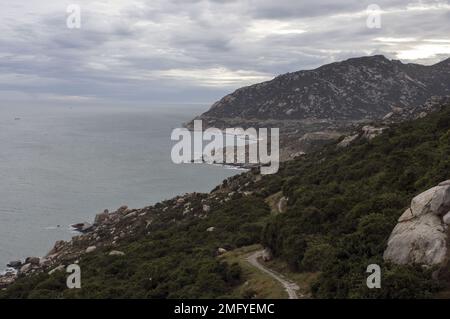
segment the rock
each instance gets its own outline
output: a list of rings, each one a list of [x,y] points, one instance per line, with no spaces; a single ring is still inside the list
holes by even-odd
[[[391,108],[393,113],[399,114],[403,113],[404,109],[401,107],[396,106],[392,106]]]
[[[223,248],[218,248],[217,251],[218,255],[221,255],[227,252],[227,250]]]
[[[207,213],[210,212],[211,208],[209,205],[203,205],[203,212]]]
[[[93,227],[94,226],[89,223],[85,222],[81,223],[79,223],[71,225],[71,227],[75,229],[77,231],[82,233],[86,233],[92,230]]]
[[[107,255],[112,256],[125,256],[125,253],[121,251],[116,251],[114,250],[108,253],[110,254]]]
[[[25,259],[25,264],[38,265],[40,264],[40,258],[38,257],[29,257]]]
[[[22,261],[18,260],[19,261],[12,261],[7,264],[7,267],[12,267],[10,268],[18,269],[23,265]]]
[[[450,225],[450,210],[445,216],[444,214],[443,221],[446,225]]]
[[[132,218],[137,216],[137,212],[132,212],[124,216],[124,219],[127,219]]]
[[[390,118],[394,115],[394,112],[391,112],[387,114],[383,117],[383,120],[386,120]]]
[[[17,278],[18,277],[14,274],[7,274],[3,276],[0,276],[0,289],[2,289],[6,288],[12,284],[14,283]]]
[[[447,253],[447,226],[450,221],[450,183],[446,181],[418,195],[412,199],[410,207],[402,214],[390,236],[387,248],[384,253],[384,259],[397,264],[411,264],[434,265],[441,264],[446,259]]]
[[[262,259],[265,261],[271,261],[273,257],[273,256],[272,252],[270,248],[265,248],[263,251],[262,255]]]
[[[359,134],[354,134],[356,135],[347,136],[339,143],[336,145],[341,148],[347,147],[359,137]]]
[[[288,202],[287,198],[283,196],[278,202],[277,205],[277,209],[279,213],[282,213],[286,212],[287,208],[287,204]]]
[[[210,227],[205,231],[209,232],[213,232],[215,229],[215,227]]]
[[[61,250],[64,245],[66,242],[62,240],[58,241],[57,240],[54,246],[48,253],[46,256],[46,257],[54,255]]]
[[[370,140],[381,134],[386,128],[382,127],[375,127],[367,125],[362,128],[363,136],[365,138],[369,140]]]
[[[107,212],[102,212],[104,213],[97,214],[94,221],[94,224],[97,225],[101,224],[107,220],[108,220],[109,216],[109,213]]]
[[[85,251],[85,253],[90,253],[94,252],[97,248],[96,246],[89,246]]]
[[[25,273],[29,272],[32,268],[32,265],[28,263],[24,265],[20,268],[20,273]]]
[[[450,185],[450,180],[446,180],[446,181],[439,183],[438,187],[439,186],[446,186]]]
[[[41,258],[40,261],[39,266],[44,267],[50,266],[51,264],[51,259],[49,258]]]
[[[117,211],[117,213],[122,214],[126,214],[128,211],[128,206],[124,205],[120,207]]]
[[[60,271],[64,271],[65,270],[65,266],[64,265],[60,265],[58,266],[50,271],[49,270],[48,275],[52,275],[53,274]]]

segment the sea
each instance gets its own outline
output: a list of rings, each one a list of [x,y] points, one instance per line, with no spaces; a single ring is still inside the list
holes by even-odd
[[[9,261],[22,259],[28,256],[44,256],[57,240],[67,240],[76,235],[69,225],[80,222],[93,221],[95,215],[106,209],[112,211],[123,205],[133,208],[141,208],[178,195],[190,192],[208,192],[226,178],[239,173],[239,170],[214,165],[200,164],[174,164],[171,159],[171,150],[176,141],[171,141],[171,131],[206,110],[204,106],[194,105],[165,105],[161,106],[118,107],[100,106],[1,106],[0,111],[0,270],[5,268]]]

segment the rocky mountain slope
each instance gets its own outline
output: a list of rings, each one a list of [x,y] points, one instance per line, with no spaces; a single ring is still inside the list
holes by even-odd
[[[226,118],[257,119],[264,120],[271,119],[294,120],[357,120],[382,118],[395,107],[408,108],[422,104],[432,96],[450,95],[450,58],[432,66],[426,66],[415,64],[405,64],[397,60],[390,60],[380,55],[367,57],[354,58],[341,62],[325,65],[314,70],[300,71],[281,75],[270,81],[239,89],[216,103],[205,113],[201,117],[209,120]]]

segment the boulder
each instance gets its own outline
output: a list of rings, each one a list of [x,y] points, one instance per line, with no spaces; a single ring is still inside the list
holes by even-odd
[[[202,210],[203,208],[203,212],[207,213],[210,212],[211,208],[210,206],[205,204],[204,206],[203,204]]]
[[[356,135],[347,136],[339,143],[336,145],[341,148],[347,147],[359,137],[359,134],[354,134]]]
[[[102,213],[96,215],[94,222],[95,225],[98,225],[104,223],[109,217],[109,213],[106,211]]]
[[[128,206],[124,205],[120,207],[117,211],[117,213],[121,214],[125,214],[128,213]]]
[[[206,231],[209,232],[213,232],[215,229],[215,227],[209,227],[209,229],[208,227]]]
[[[63,248],[66,242],[62,240],[58,241],[57,240],[54,246],[48,253],[46,256],[46,257],[53,256]]]
[[[12,267],[10,268],[18,269],[23,265],[22,261],[18,260],[19,261],[12,261],[7,264],[7,267]]]
[[[449,225],[450,223],[450,212],[448,212],[445,216],[444,214],[443,221],[446,225]]]
[[[218,255],[221,255],[227,252],[227,250],[223,248],[218,248],[217,251]]]
[[[86,233],[92,230],[93,227],[94,226],[89,223],[85,222],[81,223],[79,223],[71,225],[71,227],[75,229],[77,231],[82,233]]]
[[[29,257],[25,259],[25,264],[38,265],[40,264],[40,258],[38,257]]]
[[[128,214],[123,217],[125,219],[133,218],[137,216],[137,212],[132,212]]]
[[[279,213],[284,213],[285,211],[286,213],[288,200],[285,196],[281,197],[277,204],[277,209]]]
[[[114,250],[108,253],[110,254],[107,255],[112,256],[125,256],[125,253],[121,251],[118,251]]]
[[[85,251],[85,253],[90,253],[94,252],[97,248],[96,246],[89,246]]]
[[[20,268],[20,273],[25,273],[29,272],[32,268],[32,265],[28,263],[24,265]]]
[[[381,127],[376,127],[368,125],[362,128],[362,132],[363,132],[362,136],[367,139],[370,140],[381,134],[387,128]]]
[[[64,271],[65,270],[65,266],[64,265],[60,265],[58,266],[50,271],[49,270],[48,275],[52,275],[53,274],[60,271]]]
[[[3,276],[0,276],[0,289],[2,289],[6,288],[10,285],[14,283],[17,278],[18,277],[14,274],[7,274]]]
[[[273,256],[272,252],[270,248],[265,248],[263,251],[262,255],[262,259],[265,261],[271,261],[273,257]]]
[[[409,264],[434,265],[442,264],[446,259],[448,249],[447,244],[448,238],[447,231],[450,220],[450,181],[446,181],[418,195],[412,199],[410,207],[402,214],[390,236],[387,248],[384,253],[384,260],[398,264]]]

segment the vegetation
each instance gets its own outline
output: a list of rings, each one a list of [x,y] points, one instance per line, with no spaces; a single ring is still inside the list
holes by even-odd
[[[398,218],[414,196],[450,177],[450,109],[446,108],[440,112],[422,119],[399,125],[370,141],[360,141],[357,145],[344,149],[330,147],[321,152],[309,155],[307,160],[289,162],[280,173],[276,180],[283,179],[279,187],[289,199],[288,210],[285,214],[275,216],[268,222],[263,233],[263,244],[272,248],[274,255],[287,261],[294,271],[323,271],[313,288],[314,297],[337,298],[357,297],[362,298],[382,297],[403,298],[430,297],[437,288],[431,277],[430,272],[419,267],[403,267],[384,264],[382,257],[389,236]],[[383,288],[372,290],[365,288],[366,268],[371,263],[379,264],[383,270]]]
[[[300,159],[285,163],[278,174],[248,183],[253,172],[234,177],[234,183],[249,185],[246,190],[254,193],[249,196],[234,196],[232,200],[213,207],[206,218],[187,219],[178,223],[155,222],[158,228],[148,234],[143,232],[117,249],[126,252],[125,256],[108,256],[105,251],[100,250],[81,259],[83,287],[79,290],[65,290],[65,273],[61,272],[52,275],[42,274],[21,279],[0,294],[4,298],[32,298],[36,297],[67,298],[188,298],[251,297],[258,293],[249,289],[240,289],[250,274],[234,254],[224,258],[217,258],[216,250],[220,247],[229,250],[260,243],[271,248],[276,259],[288,265],[290,273],[320,273],[311,288],[314,297],[327,298],[431,298],[439,288],[431,278],[432,269],[427,270],[416,266],[397,266],[384,263],[382,256],[389,236],[398,218],[414,196],[450,177],[450,107],[442,110],[425,118],[394,126],[381,135],[369,141],[362,139],[348,148],[337,148],[334,144]],[[382,289],[366,289],[367,266],[374,263],[382,266]],[[274,208],[274,193],[278,199],[281,194],[288,199],[287,212],[273,214],[267,202]],[[205,232],[211,226],[217,228],[212,232]]]
[[[184,223],[165,227],[161,226],[159,230],[146,235],[141,235],[139,239],[117,248],[127,254],[123,256],[109,256],[105,250],[87,255],[79,261],[82,271],[82,289],[66,290],[66,273],[60,272],[51,276],[44,274],[20,279],[0,297],[7,298],[194,298],[243,297],[233,294],[235,287],[242,283],[241,276],[241,268],[235,263],[229,264],[216,258],[216,251],[220,247],[230,250],[259,241],[262,226],[259,222],[271,212],[261,198],[242,197],[226,203],[219,209],[212,211],[206,219],[189,220]],[[205,230],[212,226],[217,227],[213,233]]]

